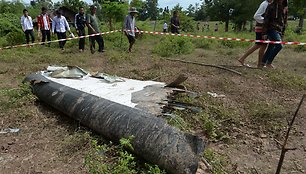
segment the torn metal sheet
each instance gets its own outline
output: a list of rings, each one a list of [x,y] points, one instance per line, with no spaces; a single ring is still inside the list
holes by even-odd
[[[78,67],[74,66],[61,67],[59,66],[50,66],[47,68],[48,76],[55,78],[65,78],[80,79],[84,77],[91,75],[82,69]]]
[[[97,73],[91,75],[92,77],[104,79],[106,82],[110,83],[121,82],[125,82],[125,81],[124,79],[117,76],[114,76],[104,73],[97,72]]]
[[[50,77],[48,71],[43,71],[29,75],[26,79],[28,81],[46,81],[49,83],[32,83],[33,93],[42,101],[73,118],[104,136],[114,141],[118,141],[122,138],[127,138],[133,136],[132,144],[136,154],[148,161],[158,165],[171,174],[195,174],[200,166],[201,160],[201,156],[204,150],[204,141],[198,137],[184,133],[168,124],[164,119],[155,116],[153,113],[158,113],[161,106],[157,104],[166,99],[172,89],[170,88],[164,88],[165,83],[150,81],[142,81],[123,78],[124,82],[109,83],[97,78],[86,76],[80,79],[67,79]]]
[[[5,129],[0,129],[0,134],[13,133],[17,133],[21,130],[18,128],[7,128]]]

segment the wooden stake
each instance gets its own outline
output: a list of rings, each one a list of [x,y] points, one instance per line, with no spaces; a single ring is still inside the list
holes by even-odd
[[[283,163],[285,156],[286,152],[290,150],[294,150],[296,148],[286,148],[290,132],[293,127],[293,125],[298,113],[306,95],[304,94],[302,97],[302,98],[294,115],[289,125],[286,135],[285,140],[282,146],[282,149],[280,158],[277,169],[276,174],[280,174]]]

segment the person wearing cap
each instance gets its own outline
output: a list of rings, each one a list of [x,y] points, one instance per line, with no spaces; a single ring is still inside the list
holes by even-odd
[[[178,34],[180,34],[179,30],[180,28],[180,24],[179,15],[178,11],[174,11],[173,14],[173,16],[170,21],[171,27],[171,33]]]
[[[103,37],[99,34],[100,32],[99,25],[99,21],[97,17],[96,18],[96,13],[97,7],[93,5],[93,6],[90,7],[90,14],[87,15],[86,20],[86,24],[88,28],[88,34],[90,35],[94,34],[98,34],[100,35],[91,36],[89,37],[90,43],[90,49],[92,54],[94,54],[95,50],[95,44],[96,40],[99,46],[98,52],[104,52],[104,42]]]
[[[136,20],[135,18],[138,12],[135,7],[131,7],[128,12],[129,13],[126,17],[125,19],[123,29],[124,27],[124,31],[129,41],[129,47],[128,52],[131,52],[133,46],[136,40],[135,37],[135,33],[137,29],[136,24]]]
[[[284,28],[286,25],[286,21],[285,13],[284,13],[286,10],[284,6],[284,0],[274,0],[267,8],[265,13],[263,25],[263,40],[268,39],[271,41],[277,41],[281,42],[284,30]],[[274,68],[273,64],[272,63],[274,59],[281,50],[283,48],[283,44],[269,44],[269,45],[264,55],[262,62],[262,66],[269,68]]]
[[[47,13],[47,9],[46,7],[42,7],[41,12],[41,14],[37,16],[37,20],[38,28],[39,35],[43,36],[42,37],[42,42],[45,42],[47,37],[47,41],[51,41],[51,34],[50,30],[51,28],[50,21],[51,21]],[[48,43],[48,46],[50,46],[50,43]],[[45,43],[41,44],[44,45],[44,44]]]
[[[69,25],[65,17],[63,15],[62,17],[62,12],[59,10],[56,11],[56,15],[53,19],[52,24],[52,33],[57,33],[57,36],[59,40],[62,39],[67,39],[66,31],[68,30],[71,33]],[[63,51],[65,46],[66,40],[62,41],[59,41],[59,46]]]
[[[86,18],[84,13],[84,9],[83,7],[79,7],[79,14],[78,12],[75,16],[75,26],[78,36],[85,36],[85,32]],[[85,38],[80,38],[79,41],[79,51],[82,52],[84,51],[85,45]]]
[[[33,44],[35,40],[34,33],[33,24],[31,16],[29,16],[28,11],[29,10],[25,9],[23,11],[23,16],[21,18],[21,23],[22,29],[25,34],[26,38],[26,43],[29,44],[30,38],[31,35],[31,40]]]

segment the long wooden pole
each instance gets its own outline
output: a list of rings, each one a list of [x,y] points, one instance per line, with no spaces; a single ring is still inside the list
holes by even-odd
[[[302,97],[302,98],[294,115],[289,125],[286,135],[285,140],[282,146],[282,149],[280,158],[277,169],[276,174],[280,174],[283,163],[285,156],[286,152],[290,150],[293,150],[286,147],[287,145],[288,140],[290,132],[293,127],[294,122],[296,118],[301,106],[303,103],[305,97],[306,97],[305,93]]]

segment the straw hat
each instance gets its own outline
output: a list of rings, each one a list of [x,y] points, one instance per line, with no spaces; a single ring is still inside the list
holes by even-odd
[[[128,12],[131,13],[139,13],[135,7],[131,7]]]

